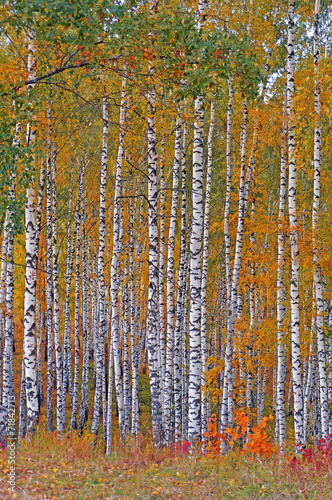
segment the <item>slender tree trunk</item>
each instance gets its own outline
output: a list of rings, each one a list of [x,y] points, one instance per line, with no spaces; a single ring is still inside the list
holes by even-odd
[[[1,382],[2,380],[3,354],[5,342],[5,329],[6,307],[5,303],[6,297],[6,285],[7,263],[7,252],[9,232],[9,228],[8,224],[9,220],[9,211],[7,208],[5,217],[4,226],[2,245],[1,254],[1,264],[0,287],[0,347],[1,351],[0,362],[0,400],[2,403],[2,386]]]
[[[158,310],[159,293],[158,244],[158,194],[157,171],[157,160],[158,156],[156,147],[157,143],[156,130],[156,91],[155,87],[152,83],[147,95],[148,109],[147,127],[148,149],[148,211],[149,245],[148,253],[149,265],[148,313],[147,316],[147,345],[151,398],[152,420],[152,429],[154,441],[156,446],[163,446],[164,442],[164,431],[162,421],[161,386],[161,378],[159,370],[160,354],[160,345],[158,333],[158,321],[159,317]],[[150,0],[150,10],[152,16],[156,6],[152,0]],[[149,73],[152,79],[155,71],[153,65],[154,64],[150,64]]]
[[[37,338],[37,361],[36,359],[37,367],[37,391],[38,403],[39,409],[43,401],[44,397],[43,392],[42,369],[41,360],[41,344],[42,340],[43,320],[43,314],[41,314],[40,301],[41,300],[37,301],[36,312]],[[37,268],[42,259],[43,258],[39,258],[39,246],[41,230],[42,211],[43,205],[43,200],[45,181],[45,166],[43,162],[40,171],[40,178],[38,196],[37,207],[36,220],[35,243],[37,255]]]
[[[113,393],[113,354],[112,341],[110,341],[109,360],[108,388],[107,405],[107,426],[106,449],[106,455],[109,455],[111,453],[112,439],[112,415]]]
[[[226,159],[227,163],[226,186],[224,221],[225,264],[226,270],[226,300],[227,322],[228,322],[232,314],[231,291],[231,272],[230,249],[229,218],[231,198],[231,177],[232,173],[231,158],[231,133],[232,121],[231,121],[233,105],[233,88],[232,81],[228,79],[228,86],[229,92],[227,118],[226,145]],[[221,428],[223,432],[228,424],[228,377],[230,376],[232,349],[232,339],[228,330],[227,333],[225,358],[225,367],[223,381],[223,390],[221,414]],[[226,369],[226,359],[227,361],[227,372]]]
[[[284,278],[284,254],[285,240],[284,227],[285,217],[286,195],[286,180],[287,150],[286,143],[287,131],[285,119],[284,118],[282,137],[280,175],[279,207],[278,224],[278,256],[277,279],[277,325],[278,347],[277,389],[277,411],[278,429],[279,447],[283,450],[286,440],[286,426],[285,403],[285,363],[284,344],[283,340],[284,334],[285,299]]]
[[[313,314],[312,318],[311,327],[310,346],[308,366],[308,372],[306,382],[304,386],[304,427],[304,443],[306,443],[308,439],[308,434],[309,412],[309,403],[312,397],[313,384],[314,380],[315,362],[314,342],[316,317]],[[315,301],[315,293],[313,289],[313,304]]]
[[[76,237],[77,230],[76,223],[76,213],[75,211],[74,234],[72,239],[72,214],[73,192],[73,164],[71,165],[70,188],[68,214],[67,240],[66,243],[66,272],[65,276],[66,286],[66,295],[64,307],[65,324],[64,325],[63,350],[63,380],[64,402],[65,403],[67,392],[69,388],[71,406],[72,405],[73,389],[72,368],[71,345],[70,311],[70,300],[72,279],[74,256]]]
[[[44,313],[41,313],[40,306],[40,299],[37,303],[37,309],[36,313],[37,323],[37,378],[38,392],[39,408],[43,403],[44,399],[43,384],[42,373],[41,350],[42,339],[44,319]]]
[[[194,123],[193,162],[192,185],[192,193],[193,211],[192,226],[190,244],[190,301],[189,324],[189,390],[188,394],[189,414],[188,437],[192,444],[200,438],[201,422],[201,404],[200,400],[201,388],[201,372],[202,368],[201,359],[201,276],[202,254],[203,219],[203,179],[204,175],[203,160],[204,130],[204,100],[202,95],[198,95],[195,100]],[[198,26],[198,31],[200,32],[205,23],[207,12],[208,4],[207,0],[199,0],[198,5],[198,13],[199,17]]]
[[[320,205],[320,186],[321,164],[321,110],[319,73],[319,20],[320,0],[316,0],[315,4],[314,21],[314,62],[315,84],[315,123],[314,146],[314,178],[313,197],[312,220],[313,246],[314,277],[314,281],[316,300],[316,314],[317,354],[319,378],[320,400],[320,410],[322,433],[322,437],[328,437],[328,395],[327,390],[326,367],[325,342],[323,329],[324,315],[323,287],[322,280],[320,262],[320,254],[317,233]]]
[[[32,174],[26,194],[25,215],[25,248],[26,262],[25,285],[24,308],[24,359],[26,383],[27,407],[27,433],[34,432],[36,424],[38,423],[39,413],[37,383],[36,356],[35,323],[36,278],[37,260],[38,260],[35,242],[35,230],[36,226],[35,211],[35,202],[34,173]],[[35,32],[29,29],[28,34],[28,77],[32,79],[36,76],[35,39]],[[29,149],[34,147],[36,136],[36,131],[32,123],[27,124],[26,144]]]
[[[65,419],[65,413],[63,389],[63,370],[61,350],[60,331],[59,297],[59,280],[58,263],[57,240],[57,194],[56,161],[56,153],[53,149],[52,156],[52,175],[53,179],[52,202],[52,243],[53,265],[53,288],[54,294],[53,313],[55,349],[56,367],[57,393],[57,429],[59,433],[62,433],[64,429]]]
[[[288,7],[288,31],[287,54],[287,107],[288,129],[288,152],[289,168],[288,197],[290,232],[291,260],[291,289],[290,293],[291,305],[292,359],[293,386],[294,400],[294,418],[295,438],[297,443],[303,444],[303,402],[301,380],[301,369],[302,365],[300,348],[299,313],[299,256],[297,224],[296,203],[296,160],[295,137],[294,108],[294,12],[295,0],[289,0]]]
[[[3,348],[0,354],[0,358],[3,359],[2,370],[3,368],[2,381],[2,405],[0,405],[0,438],[16,437],[16,431],[13,410],[15,406],[14,373],[14,357],[13,353],[14,343],[14,320],[13,316],[14,304],[14,258],[13,254],[14,244],[14,213],[10,205],[14,202],[15,197],[17,159],[16,157],[14,168],[11,174],[11,183],[8,195],[9,204],[6,211],[2,249],[1,280],[1,299],[0,308],[1,320],[3,331]],[[17,123],[13,142],[13,146],[18,146],[20,143],[20,137],[21,125]],[[23,373],[24,359],[23,354],[22,367],[22,378],[25,382],[25,373]],[[25,398],[27,393],[23,393]]]
[[[89,319],[90,307],[89,270],[87,232],[86,226],[87,220],[87,194],[83,190],[82,205],[82,287],[83,295],[82,293],[83,339],[83,361],[82,372],[81,395],[79,421],[79,430],[82,431],[88,418],[88,388],[89,366]]]
[[[76,211],[75,224],[77,230],[76,239],[76,262],[75,277],[76,281],[75,302],[75,323],[74,327],[75,337],[74,366],[73,394],[72,401],[72,406],[71,429],[77,429],[77,414],[78,392],[79,370],[79,361],[80,341],[79,337],[80,315],[80,261],[81,239],[81,209],[80,211],[81,203],[81,187],[83,191],[83,168],[80,177],[81,182],[78,197],[78,203]]]
[[[250,238],[250,252],[251,256],[250,269],[251,279],[249,287],[249,299],[250,321],[250,337],[253,339],[249,341],[248,351],[249,365],[249,369],[247,372],[247,392],[246,390],[247,407],[248,411],[252,410],[252,401],[253,379],[254,346],[253,345],[255,341],[255,327],[256,321],[255,298],[255,265],[253,261],[253,258],[255,250],[255,235],[253,231],[251,231]],[[257,351],[257,361],[258,365],[257,374],[257,422],[259,425],[260,419],[260,415],[259,411],[260,403],[261,366],[260,368],[261,360],[261,350],[260,347]],[[255,197],[254,194],[252,200],[251,217],[252,223],[254,223],[255,209]],[[248,427],[252,426],[252,418],[249,418]]]
[[[189,305],[187,301],[189,288],[189,260],[188,258],[185,266],[184,289],[184,295],[182,313],[183,320],[182,329],[182,371],[181,375],[182,381],[182,442],[188,441],[189,413],[188,394],[189,390],[189,361],[188,338],[188,329]]]
[[[49,432],[53,432],[53,375],[52,371],[53,367],[53,296],[52,253],[52,190],[51,167],[51,163],[50,140],[49,140],[47,156],[46,187],[46,211],[47,239],[46,262],[46,306],[47,348],[47,427]],[[47,114],[50,122],[50,110]]]
[[[161,386],[161,398],[163,422],[163,426],[165,425],[164,404],[164,398],[165,394],[164,390],[165,382],[165,204],[166,200],[165,179],[165,138],[163,133],[160,142],[160,172],[159,177],[160,193],[159,197],[160,225],[159,248],[159,304],[159,343],[161,378],[160,382]],[[164,116],[165,96],[165,92],[163,91],[161,107],[162,106],[160,123],[162,132],[164,125]]]
[[[130,369],[129,348],[130,324],[130,299],[128,283],[129,279],[128,273],[129,261],[129,256],[127,253],[125,276],[125,283],[123,287],[124,316],[123,327],[123,382],[124,404],[124,435],[129,437],[130,429],[131,399],[130,382]]]
[[[209,246],[209,221],[210,211],[211,187],[213,143],[213,137],[215,117],[215,105],[213,101],[211,104],[210,117],[210,122],[208,135],[207,148],[208,152],[206,182],[205,200],[204,221],[203,247],[201,297],[201,345],[202,367],[201,388],[202,392],[201,397],[201,439],[205,439],[203,435],[207,432],[209,408],[208,396],[205,394],[204,387],[206,381],[205,374],[207,370],[207,359],[208,355],[207,338],[207,331],[206,327],[207,319],[207,290],[208,268]]]
[[[180,256],[178,276],[177,296],[175,320],[174,339],[174,381],[173,385],[175,420],[175,443],[181,439],[181,375],[184,369],[183,364],[181,367],[181,356],[183,349],[186,349],[185,341],[181,337],[185,338],[185,334],[182,330],[184,322],[185,308],[186,272],[186,246],[187,240],[186,235],[187,229],[186,216],[187,200],[186,183],[187,176],[186,159],[187,135],[187,122],[185,122],[183,128],[183,132],[181,158],[182,173],[181,216]],[[184,403],[182,400],[182,408]],[[182,377],[183,383],[184,378]]]
[[[10,412],[15,406],[14,377],[13,354],[14,332],[14,321],[13,317],[14,297],[14,269],[13,248],[14,238],[12,230],[13,217],[13,213],[9,211],[8,225],[7,258],[6,280],[5,287],[6,291],[5,296],[5,313],[4,336],[3,363],[3,392],[2,396],[3,418],[4,429],[0,433],[5,436],[11,435],[11,431],[15,432],[15,426],[9,421],[10,417]]]
[[[114,359],[114,371],[115,385],[119,415],[120,434],[123,435],[124,429],[124,405],[120,345],[119,319],[118,314],[118,294],[119,286],[117,272],[118,274],[118,261],[120,253],[120,202],[122,183],[122,168],[124,145],[124,135],[125,107],[126,98],[125,89],[127,80],[123,77],[122,86],[122,92],[119,127],[120,126],[118,151],[116,169],[116,178],[114,198],[113,221],[113,252],[111,268],[111,300],[112,306],[111,329],[111,340]]]
[[[105,348],[106,318],[105,283],[104,265],[105,251],[105,221],[106,199],[107,166],[108,150],[108,123],[109,117],[108,102],[105,96],[103,102],[103,132],[102,155],[100,186],[99,226],[98,274],[99,319],[99,329],[96,342],[96,352],[95,356],[96,368],[96,382],[94,404],[94,411],[92,427],[94,433],[97,434],[99,425],[101,410],[101,401],[103,389],[103,378],[105,358]],[[105,422],[111,419],[111,415],[103,415],[105,429]],[[116,218],[114,213],[113,223],[114,225],[114,235],[116,232]],[[114,321],[113,314],[118,320],[112,307],[112,326]],[[117,289],[116,291],[116,313],[117,311]],[[113,253],[116,245],[114,241]],[[112,274],[114,274],[113,267],[112,262]],[[114,204],[116,205],[117,201],[115,198]],[[112,305],[113,301],[113,292],[112,297]],[[118,184],[118,177],[116,181]],[[109,440],[109,433],[107,438]]]
[[[23,351],[22,364],[21,386],[20,397],[19,419],[19,430],[18,434],[20,438],[24,438],[26,433],[26,391],[25,374],[24,353]]]
[[[170,221],[168,240],[167,267],[167,343],[164,398],[165,430],[165,440],[167,444],[173,437],[170,433],[170,426],[172,418],[172,413],[171,409],[172,403],[173,373],[174,365],[173,361],[174,351],[174,330],[175,308],[174,298],[175,292],[174,280],[175,280],[174,260],[175,244],[175,234],[177,218],[178,195],[179,177],[179,170],[181,155],[181,112],[179,108],[176,122],[175,141],[175,150],[173,172],[172,199]]]
[[[135,285],[134,276],[135,271],[134,254],[134,216],[132,203],[132,199],[130,199],[129,211],[130,213],[130,327],[131,349],[132,377],[132,418],[131,431],[133,436],[137,438],[139,431],[139,411],[138,388],[139,371],[138,370],[138,357],[139,339],[137,334],[138,332],[138,324],[136,321],[135,309],[136,309]]]

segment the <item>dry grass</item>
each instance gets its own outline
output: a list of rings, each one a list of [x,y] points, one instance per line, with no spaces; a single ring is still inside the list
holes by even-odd
[[[172,499],[208,500],[217,499],[234,500],[251,499],[292,500],[299,499],[332,500],[332,484],[330,463],[326,463],[319,473],[313,471],[312,466],[305,466],[295,469],[289,465],[289,461],[276,456],[272,459],[262,461],[257,457],[239,456],[234,452],[223,458],[217,458],[198,456],[189,456],[173,450],[156,450],[148,441],[124,444],[114,443],[114,451],[110,457],[105,457],[100,442],[94,451],[91,446],[91,438],[88,434],[82,437],[73,432],[59,439],[56,433],[48,434],[41,426],[35,439],[28,442],[23,442],[17,450],[16,463],[16,487],[14,492],[9,490],[6,475],[8,471],[8,450],[1,450],[0,455],[1,482],[0,487],[0,498],[4,500],[13,498],[33,500],[46,499],[79,499],[83,500],[96,499],[157,499],[161,500]]]

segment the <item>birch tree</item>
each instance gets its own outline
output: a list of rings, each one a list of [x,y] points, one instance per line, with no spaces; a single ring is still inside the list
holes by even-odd
[[[287,131],[285,117],[283,123],[281,154],[280,175],[279,206],[278,223],[278,257],[277,280],[277,317],[278,351],[277,386],[277,420],[279,445],[283,449],[286,439],[286,426],[285,403],[285,386],[286,372],[283,334],[285,311],[284,267],[285,251],[285,241],[284,226],[285,216],[286,194],[286,174],[287,156],[286,137]]]
[[[288,5],[288,27],[287,50],[287,102],[286,106],[287,112],[288,138],[288,159],[289,167],[288,190],[288,201],[290,232],[291,260],[291,287],[290,291],[291,311],[292,355],[292,368],[293,382],[294,404],[294,424],[296,441],[301,444],[303,443],[303,403],[301,381],[301,371],[302,365],[300,348],[299,311],[299,255],[296,206],[296,160],[295,137],[294,108],[294,10],[295,4],[294,0],[289,0]]]
[[[208,399],[204,391],[205,379],[205,375],[207,368],[207,358],[208,354],[207,337],[207,331],[206,327],[207,319],[207,296],[208,268],[209,244],[209,225],[210,211],[211,189],[211,183],[213,159],[213,139],[215,116],[215,106],[214,102],[211,102],[209,130],[207,144],[207,164],[206,183],[205,198],[204,217],[203,240],[202,274],[202,281],[201,288],[202,292],[201,305],[201,344],[202,366],[202,374],[201,385],[202,389],[201,402],[201,419],[202,417],[201,434],[202,438],[207,429],[209,412]]]
[[[103,129],[102,158],[100,180],[99,225],[99,239],[98,262],[98,286],[99,308],[99,329],[96,344],[97,353],[96,354],[96,382],[94,404],[94,411],[92,427],[95,434],[97,434],[101,412],[101,402],[103,386],[103,377],[105,358],[104,346],[105,344],[106,322],[105,284],[104,266],[105,250],[105,220],[106,198],[107,165],[108,153],[108,122],[109,118],[108,111],[108,103],[106,95],[103,99]],[[111,417],[104,414],[104,426],[107,419]],[[112,326],[113,324],[113,315],[115,316],[114,308],[112,310]],[[112,308],[114,298],[112,294]],[[115,231],[115,221],[114,223],[114,233]],[[115,198],[114,205],[117,203]]]
[[[320,411],[322,434],[323,438],[328,436],[328,395],[327,390],[326,367],[325,342],[323,329],[324,315],[323,287],[320,264],[320,253],[318,244],[317,229],[320,206],[320,194],[321,188],[320,184],[321,172],[321,112],[320,92],[319,69],[319,32],[320,10],[320,0],[316,0],[315,4],[314,19],[314,65],[315,87],[314,96],[315,100],[314,104],[315,112],[314,151],[314,176],[313,197],[312,220],[313,246],[314,280],[316,304],[317,359],[318,359],[319,384],[320,392]]]
[[[25,288],[24,313],[24,363],[26,383],[27,405],[27,432],[29,433],[34,431],[36,423],[38,423],[39,412],[37,392],[36,349],[35,328],[35,312],[36,290],[36,281],[37,251],[35,243],[35,229],[36,225],[35,214],[35,190],[34,186],[33,171],[31,178],[26,194],[25,215],[25,239],[26,243],[25,247],[26,263]],[[28,34],[28,75],[29,79],[33,79],[36,75],[36,61],[35,32],[29,29]],[[32,123],[28,123],[26,137],[26,146],[31,150],[33,149],[36,137],[36,131]],[[34,87],[31,85],[28,91]]]
[[[174,287],[175,274],[174,270],[175,234],[177,218],[178,192],[179,180],[179,171],[181,155],[181,118],[180,109],[178,109],[175,132],[175,140],[173,174],[171,211],[168,238],[167,267],[167,341],[164,399],[165,425],[165,440],[167,444],[170,439],[171,407],[172,400],[173,374],[174,362],[173,364],[174,348],[174,331],[175,309],[174,297],[175,293],[175,285]]]
[[[159,370],[159,362],[160,358],[158,334],[158,286],[159,282],[158,257],[158,221],[157,223],[158,209],[157,154],[156,115],[156,89],[153,81],[155,70],[151,62],[148,71],[151,83],[150,83],[147,95],[147,129],[148,151],[148,210],[149,244],[148,252],[149,256],[149,276],[148,299],[147,330],[147,345],[151,399],[152,421],[152,428],[154,441],[157,446],[162,446],[164,443],[164,431],[162,423],[161,382]],[[153,0],[149,0],[149,7],[151,16],[155,13],[158,4]]]
[[[202,95],[198,95],[195,100],[194,123],[193,156],[192,192],[193,212],[190,245],[190,302],[189,325],[189,381],[188,394],[189,416],[188,434],[189,440],[193,443],[200,438],[201,412],[200,414],[201,358],[201,275],[202,253],[203,219],[203,154],[204,132],[204,100]],[[200,32],[204,25],[207,14],[208,4],[206,0],[199,0],[198,7],[198,31]]]

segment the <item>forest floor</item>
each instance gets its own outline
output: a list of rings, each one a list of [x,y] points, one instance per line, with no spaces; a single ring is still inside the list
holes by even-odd
[[[0,498],[4,500],[13,498],[30,500],[49,499],[78,499],[82,500],[97,499],[147,499],[171,500],[176,499],[205,500],[224,499],[230,500],[253,499],[296,500],[294,499],[332,500],[332,480],[331,469],[329,464],[317,471],[315,466],[294,467],[289,464],[289,460],[278,457],[262,460],[257,457],[241,456],[233,452],[223,458],[192,457],[167,450],[158,451],[152,446],[131,444],[115,446],[111,456],[106,457],[99,448],[92,452],[90,436],[79,437],[76,433],[59,440],[55,432],[50,435],[40,435],[32,442],[23,444],[17,449],[16,462],[16,486],[14,492],[8,489],[8,451],[1,451],[0,458],[1,481],[0,486]]]
[[[36,436],[30,441],[22,441],[16,449],[15,462],[15,488],[11,492],[9,481],[10,474],[9,450],[0,448],[0,499],[51,500],[114,500],[118,499],[165,500],[264,500],[332,500],[332,452],[322,458],[315,456],[313,462],[305,465],[290,464],[292,447],[290,447],[286,458],[276,454],[271,458],[265,459],[249,455],[243,456],[234,451],[223,457],[207,457],[200,454],[190,456],[181,450],[157,450],[152,444],[149,382],[147,374],[140,374],[140,417],[142,437],[139,442],[119,443],[115,404],[113,410],[113,443],[111,456],[105,457],[101,436],[96,447],[92,448],[92,438],[87,428],[82,437],[75,431],[68,432],[60,440],[56,432],[49,434],[46,430],[45,403],[42,408],[42,416]],[[266,432],[272,437],[274,423],[270,422]],[[267,396],[266,414],[271,413],[272,407]],[[54,411],[54,423],[57,418]],[[94,404],[90,401],[91,410]]]

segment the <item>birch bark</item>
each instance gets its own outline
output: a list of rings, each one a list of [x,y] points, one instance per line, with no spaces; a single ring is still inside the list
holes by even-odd
[[[315,110],[314,154],[314,176],[313,197],[312,220],[313,246],[314,281],[316,300],[316,324],[317,346],[317,354],[319,378],[320,400],[320,412],[322,433],[322,437],[328,437],[328,398],[327,387],[326,366],[325,343],[323,327],[324,317],[324,311],[323,288],[320,261],[320,254],[317,233],[320,207],[321,169],[321,105],[320,92],[319,69],[319,40],[320,0],[316,0],[315,4],[314,21],[314,54],[315,98],[314,106]]]
[[[231,138],[232,122],[233,96],[233,87],[232,82],[229,78],[228,83],[228,92],[229,90],[227,117],[226,144],[226,159],[227,163],[226,186],[224,220],[224,233],[225,255],[226,279],[226,300],[227,322],[232,315],[231,290],[231,272],[230,249],[229,218],[231,198],[231,177],[232,173],[231,156]],[[221,410],[221,429],[224,431],[228,424],[228,379],[230,366],[232,345],[232,339],[230,336],[230,332],[227,331],[226,349],[225,356],[225,367],[223,381],[223,392]],[[226,371],[226,354],[227,356],[227,373]]]
[[[54,295],[53,308],[54,336],[56,367],[57,399],[57,429],[59,433],[62,433],[64,429],[65,419],[65,411],[63,393],[63,369],[61,352],[60,331],[59,291],[58,253],[57,248],[57,196],[56,159],[56,151],[52,150],[52,175],[53,179],[52,186],[52,243],[53,269],[53,291]]]
[[[185,310],[185,302],[184,304],[186,285],[186,246],[187,240],[186,235],[187,229],[186,216],[187,199],[186,184],[187,175],[186,160],[187,134],[187,122],[185,122],[183,127],[181,155],[181,167],[182,171],[181,186],[181,225],[180,248],[180,256],[178,276],[177,296],[176,305],[174,340],[174,378],[173,389],[174,395],[175,427],[175,443],[181,439],[181,375],[184,369],[183,362],[181,367],[181,355],[183,350],[186,349],[185,341],[181,337],[186,337],[186,333],[182,331],[184,322]],[[182,397],[182,412],[184,404]],[[184,377],[182,377],[183,383],[184,381]],[[183,393],[185,392],[183,387]]]
[[[53,288],[52,265],[52,190],[51,166],[50,137],[49,139],[46,168],[46,225],[47,233],[46,237],[47,241],[46,256],[46,306],[47,350],[47,427],[49,432],[53,431],[53,356]],[[50,127],[50,109],[48,112],[48,121]],[[50,130],[47,131],[50,135]]]
[[[26,263],[25,284],[24,307],[24,355],[25,377],[27,401],[27,433],[34,432],[35,426],[38,422],[39,414],[37,383],[36,354],[35,323],[36,278],[37,259],[38,260],[35,242],[35,230],[36,226],[35,211],[35,200],[34,173],[33,171],[26,194],[25,215],[25,245]],[[36,75],[36,59],[35,32],[32,30],[28,30],[28,78],[33,79]],[[26,145],[29,149],[33,149],[36,138],[36,130],[32,124],[28,122],[26,137]],[[28,92],[32,89],[33,85],[29,85]]]
[[[160,221],[159,242],[159,304],[159,343],[161,378],[160,382],[161,386],[161,398],[163,422],[163,427],[165,424],[164,403],[165,367],[165,204],[166,200],[165,181],[165,138],[163,133],[160,143],[160,149],[159,184],[160,188],[159,203],[159,217]],[[162,132],[164,125],[164,120],[165,92],[163,91],[161,106],[161,116],[160,123]]]
[[[78,197],[75,221],[75,225],[77,229],[76,242],[76,255],[75,278],[76,281],[75,286],[76,287],[75,294],[74,335],[75,333],[74,362],[74,375],[73,386],[71,428],[73,429],[77,429],[77,414],[78,392],[79,368],[79,363],[80,341],[79,337],[80,315],[80,260],[81,238],[81,189],[83,192],[83,168],[80,176],[81,182]]]
[[[105,350],[104,346],[106,325],[105,279],[104,269],[105,247],[105,221],[106,199],[107,166],[108,148],[108,122],[109,118],[108,103],[107,98],[103,97],[103,128],[102,151],[102,156],[100,180],[100,194],[99,217],[99,238],[98,261],[98,291],[99,305],[99,329],[96,341],[96,353],[95,357],[96,365],[96,382],[94,404],[94,411],[92,427],[95,434],[97,434],[101,412],[101,402],[103,387],[103,377],[105,358]],[[104,415],[104,425],[106,420],[111,419],[111,415]],[[114,226],[114,235],[116,226],[116,220],[115,216],[113,220]],[[111,280],[114,279],[113,262],[112,265],[112,275]],[[117,291],[116,293],[116,312],[117,310]],[[113,324],[113,316],[114,312],[112,308],[112,326]],[[118,200],[114,199],[114,208]],[[114,243],[113,252],[114,252],[115,245]],[[113,303],[113,294],[112,296],[112,305]]]
[[[302,365],[300,348],[299,313],[299,255],[296,204],[296,160],[295,137],[294,102],[294,14],[295,0],[289,0],[288,5],[288,28],[287,51],[287,111],[288,133],[288,153],[289,169],[288,192],[288,199],[290,230],[291,262],[291,288],[290,292],[291,308],[292,361],[293,386],[294,400],[294,424],[296,441],[301,444],[303,443],[303,402],[301,380],[301,369]]]
[[[158,334],[158,300],[159,296],[158,291],[159,280],[158,257],[158,205],[157,156],[156,113],[156,89],[153,81],[155,72],[152,62],[149,67],[150,87],[147,94],[147,101],[148,105],[147,120],[148,158],[148,210],[149,242],[148,255],[149,253],[149,277],[148,300],[147,329],[147,344],[151,398],[152,420],[152,429],[154,441],[156,446],[163,446],[164,442],[164,431],[162,422],[161,383],[161,379],[159,370],[160,354],[160,346]],[[154,15],[157,8],[158,3],[153,0],[149,0],[150,15]]]
[[[3,346],[0,357],[2,361],[3,376],[2,379],[2,406],[0,403],[0,437],[6,438],[11,429],[13,433],[12,436],[16,435],[15,425],[9,423],[8,409],[15,407],[14,372],[13,357],[14,339],[14,320],[13,316],[14,304],[14,258],[13,254],[14,246],[14,213],[11,206],[14,203],[15,197],[17,160],[17,156],[15,159],[14,169],[11,174],[10,185],[8,196],[9,205],[6,210],[2,247],[0,303],[0,319],[1,323],[0,328],[3,332]],[[21,125],[17,122],[14,133],[13,146],[19,146],[20,142]],[[25,387],[24,359],[23,355],[22,364],[22,379],[24,377],[24,385]],[[26,394],[24,392],[24,415],[25,417]]]
[[[89,278],[88,274],[89,270],[88,252],[87,231],[86,224],[87,226],[87,195],[84,189],[83,191],[82,202],[82,279],[82,289],[83,293],[82,295],[83,343],[83,362],[82,371],[81,394],[79,422],[79,429],[81,433],[88,418],[88,386],[89,364],[89,321],[90,301]],[[103,413],[105,416],[106,412]]]
[[[283,340],[284,336],[285,297],[284,280],[284,266],[285,240],[284,227],[285,217],[286,195],[286,181],[287,149],[286,143],[287,133],[287,125],[284,116],[283,126],[281,152],[280,177],[279,205],[278,224],[278,256],[277,279],[277,325],[278,347],[277,389],[277,413],[279,446],[283,449],[286,439],[286,426],[285,403],[285,363],[284,344]]]
[[[117,272],[118,261],[120,253],[120,201],[122,185],[122,167],[124,147],[124,132],[125,110],[126,92],[125,94],[126,80],[127,79],[123,78],[122,85],[122,93],[119,125],[120,129],[118,151],[116,167],[116,178],[114,198],[113,219],[113,253],[111,267],[111,300],[112,306],[111,329],[111,341],[114,359],[114,376],[119,415],[120,434],[123,434],[124,418],[124,406],[121,363],[120,340],[118,310],[118,298],[119,286]]]
[[[66,244],[66,272],[65,276],[66,288],[66,295],[64,309],[65,323],[64,327],[63,348],[63,379],[64,401],[69,388],[70,396],[70,401],[72,405],[72,392],[73,388],[72,371],[71,345],[70,322],[70,301],[72,277],[73,270],[74,254],[77,228],[76,225],[76,214],[75,212],[74,230],[73,239],[72,236],[72,213],[73,191],[73,164],[71,165],[70,188],[68,215],[67,239]]]
[[[168,444],[170,440],[171,406],[172,402],[173,375],[174,363],[173,365],[174,347],[174,329],[175,307],[174,300],[175,290],[174,281],[175,277],[174,266],[175,236],[177,217],[178,196],[179,174],[179,170],[181,155],[181,112],[179,108],[176,121],[175,140],[175,149],[173,171],[172,198],[170,222],[168,237],[167,270],[167,275],[166,279],[167,287],[167,342],[164,399],[165,431],[165,440]]]
[[[189,421],[188,426],[188,437],[192,444],[200,438],[201,416],[201,404],[200,400],[201,386],[201,319],[201,276],[202,254],[203,219],[203,178],[204,174],[203,163],[204,121],[204,98],[199,94],[195,100],[194,123],[193,160],[192,189],[193,214],[191,235],[190,242],[190,301],[189,324],[189,377],[188,400],[189,410],[188,417]],[[200,32],[205,23],[208,6],[207,0],[199,0],[198,5],[198,31]]]
[[[205,375],[207,368],[208,347],[207,346],[207,331],[206,327],[207,319],[207,292],[208,270],[209,244],[209,223],[210,211],[211,189],[212,165],[214,123],[215,121],[215,103],[211,101],[210,118],[207,146],[207,164],[206,183],[205,198],[203,244],[202,273],[201,296],[201,354],[202,358],[201,397],[201,439],[204,439],[204,435],[207,431],[209,411],[209,407],[208,396],[205,394],[204,387],[206,379]]]

